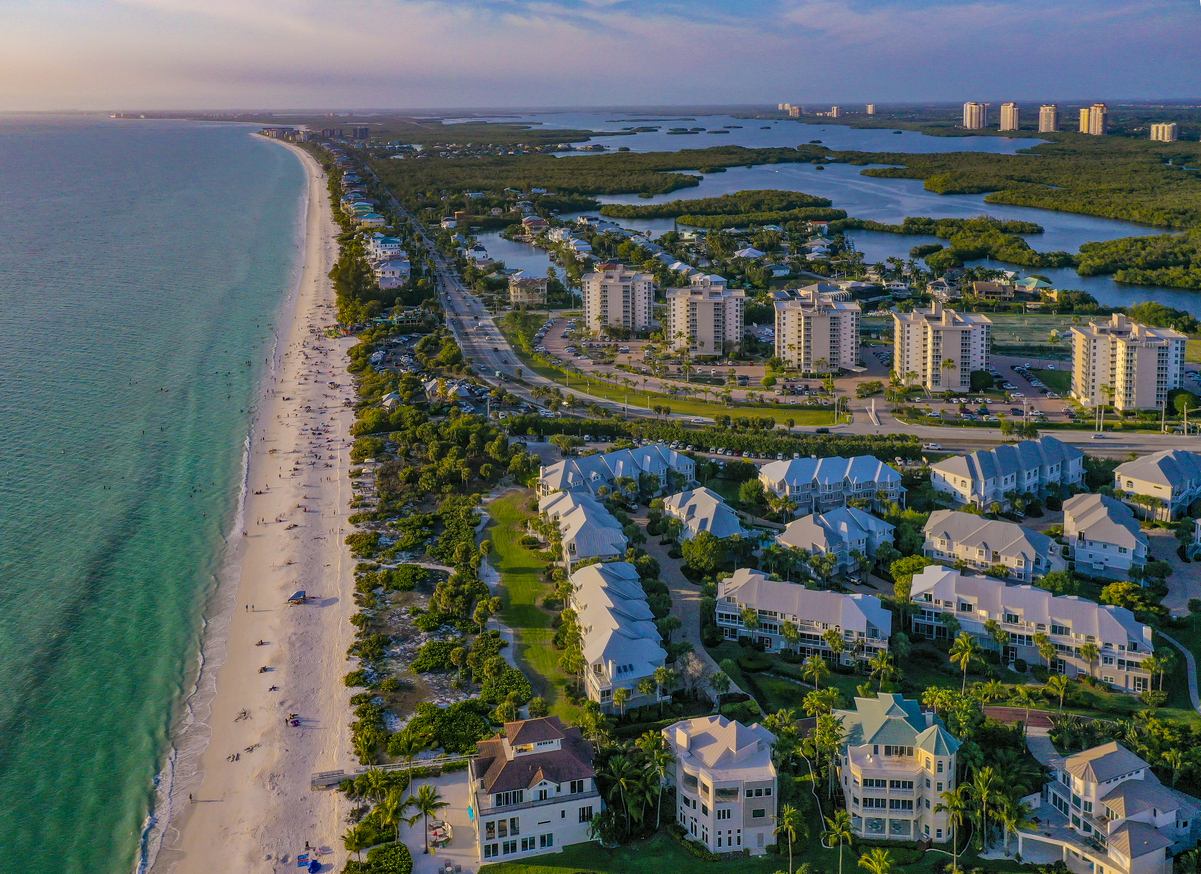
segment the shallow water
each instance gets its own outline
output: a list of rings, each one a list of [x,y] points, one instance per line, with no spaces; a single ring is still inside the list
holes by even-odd
[[[127,874],[135,866],[179,702],[194,678],[201,625],[236,509],[244,442],[276,312],[296,278],[304,175],[296,157],[241,126],[81,117],[0,117],[0,240],[0,386],[0,418],[6,433],[0,444],[0,580],[0,843],[23,870]]]

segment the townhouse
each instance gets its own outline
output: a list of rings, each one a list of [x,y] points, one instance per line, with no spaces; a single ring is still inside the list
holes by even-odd
[[[552,521],[557,522],[560,534],[564,565],[569,573],[575,563],[587,559],[607,560],[625,555],[628,542],[620,522],[596,499],[587,493],[560,492],[554,494],[541,505],[540,510]]]
[[[663,690],[657,687],[649,695],[637,689],[644,679],[654,680],[655,671],[665,666],[666,658],[636,568],[627,562],[586,565],[571,575],[572,591],[570,604],[580,621],[582,650],[584,658],[584,689],[589,699],[598,703],[607,713],[614,709],[613,692],[622,687],[630,692],[627,706],[638,706],[659,701]]]
[[[892,615],[874,595],[840,593],[807,589],[802,585],[769,579],[764,573],[743,568],[719,582],[715,621],[727,640],[749,637],[768,651],[793,650],[805,657],[813,655],[847,665],[870,659],[878,652],[887,651],[892,625]],[[826,636],[832,629],[842,641],[840,650],[835,652]],[[742,611],[749,609],[757,615],[752,627],[748,627]]]
[[[971,504],[982,509],[989,509],[994,502],[1006,508],[1009,504],[1010,495],[1032,493],[1043,499],[1052,491],[1064,492],[1082,486],[1084,478],[1083,452],[1049,435],[1036,439],[948,458],[931,466],[931,481],[934,488],[949,495],[959,504]]]
[[[1073,497],[1063,503],[1064,518],[1063,531],[1076,571],[1093,576],[1126,579],[1133,568],[1144,568],[1148,559],[1149,542],[1130,509],[1116,499],[1104,495],[1084,493]]]
[[[998,646],[984,624],[992,620],[1008,634],[1001,656],[1007,664],[1020,658],[1030,664],[1046,664],[1034,638],[1044,633],[1057,652],[1051,670],[1071,676],[1090,674],[1118,689],[1136,693],[1149,689],[1150,677],[1141,662],[1153,652],[1151,628],[1136,620],[1129,610],[1111,605],[1102,605],[1074,596],[1057,596],[1029,585],[1012,585],[987,577],[965,575],[956,570],[935,565],[926,568],[913,578],[911,596],[920,610],[914,618],[914,630],[930,638],[948,638],[950,632],[942,616],[953,615],[960,629],[980,639],[986,649]],[[1086,643],[1098,648],[1099,659],[1091,662],[1081,653]]]
[[[1114,741],[1069,756],[1055,763],[1050,781],[1044,786],[1040,829],[1017,832],[1019,855],[1030,841],[1061,848],[1065,865],[1077,874],[1171,874],[1174,856],[1195,847],[1201,834],[1201,801],[1160,782],[1147,762]]]
[[[920,704],[895,693],[883,693],[874,698],[855,698],[855,709],[833,711],[846,733],[837,763],[838,777],[855,834],[867,839],[946,842],[953,834],[946,811],[936,811],[941,793],[955,789],[957,751],[961,745],[933,711],[923,712]]]
[[[1051,572],[1066,570],[1067,564],[1059,544],[1047,535],[1027,529],[1016,523],[1003,520],[990,520],[974,514],[953,510],[937,510],[931,514],[924,528],[925,542],[923,552],[925,556],[946,564],[962,563],[968,567],[978,570],[1005,568],[1005,577],[1024,582],[1030,582]]]
[[[682,539],[689,539],[702,531],[706,531],[721,539],[736,536],[747,536],[741,524],[737,513],[725,503],[721,496],[707,488],[701,487],[664,498],[664,510],[666,515],[680,520],[683,524]]]
[[[895,526],[854,507],[839,507],[822,514],[811,514],[791,522],[774,540],[782,546],[812,555],[826,553],[837,557],[836,573],[843,574],[855,573],[858,569],[854,553],[869,556],[882,546],[893,544]]]
[[[787,496],[797,503],[799,512],[821,512],[848,504],[851,499],[866,499],[874,509],[881,510],[891,503],[903,504],[905,491],[901,484],[900,472],[871,456],[857,456],[850,458],[832,457],[795,459],[771,462],[760,467],[759,480],[766,489],[780,496]]]
[[[1143,456],[1118,466],[1115,470],[1114,481],[1115,495],[1144,514],[1159,520],[1169,521],[1187,513],[1191,505],[1201,498],[1201,455],[1181,449],[1169,449]],[[1145,496],[1142,504],[1137,496]]]
[[[677,821],[691,839],[699,842],[712,852],[724,853],[748,850],[752,856],[764,854],[768,845],[775,843],[776,809],[778,794],[777,772],[771,757],[776,736],[757,723],[749,727],[717,714],[684,720],[662,729],[662,737],[675,760],[664,781],[676,789]]]
[[[612,490],[617,479],[627,478],[642,486],[651,480],[643,478],[655,477],[658,483],[656,492],[665,489],[674,491],[695,481],[695,461],[687,456],[670,449],[663,442],[647,446],[595,455],[582,458],[570,458],[541,468],[539,478],[539,494],[544,496],[560,491],[585,491],[595,494],[602,485]]]
[[[506,723],[495,737],[477,742],[477,753],[469,762],[469,787],[477,844],[477,858],[481,862],[523,858],[559,851],[564,847],[590,840],[591,819],[603,808],[593,765],[593,748],[576,727],[565,727],[557,716]]]

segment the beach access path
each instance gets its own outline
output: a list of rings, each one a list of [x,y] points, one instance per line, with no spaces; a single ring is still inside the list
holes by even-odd
[[[290,145],[302,160],[309,183],[303,272],[291,310],[282,315],[273,370],[264,383],[251,438],[244,531],[235,531],[236,583],[217,593],[225,608],[210,619],[211,647],[206,645],[206,673],[215,669],[215,693],[209,706],[198,699],[191,715],[208,737],[200,756],[181,752],[167,812],[171,820],[153,871],[174,874],[208,874],[212,871],[292,871],[307,845],[325,863],[340,867],[346,857],[342,844],[346,801],[339,794],[310,791],[312,772],[357,766],[350,743],[346,651],[353,638],[353,562],[344,543],[351,495],[349,453],[353,387],[346,368],[352,339],[327,339],[324,329],[335,324],[334,293],[327,275],[337,257],[336,228],[332,219],[326,178],[314,158]],[[309,602],[293,606],[286,602],[295,590],[306,590]],[[288,714],[296,714],[299,726],[289,724]]]

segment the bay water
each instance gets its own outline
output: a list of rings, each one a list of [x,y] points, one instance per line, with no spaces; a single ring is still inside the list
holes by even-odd
[[[225,542],[236,529],[248,431],[276,322],[299,276],[306,183],[298,158],[245,126],[81,116],[0,116],[0,507],[0,848],[23,870],[125,874],[146,864],[171,775],[173,725],[195,702],[202,636],[225,558]]]

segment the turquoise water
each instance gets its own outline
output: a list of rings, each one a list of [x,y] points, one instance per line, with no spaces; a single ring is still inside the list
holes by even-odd
[[[144,829],[155,813],[155,778],[170,748],[171,724],[195,677],[202,625],[238,505],[243,457],[255,389],[272,346],[272,324],[297,274],[305,175],[295,156],[242,127],[81,117],[0,117],[0,429],[0,691],[0,848],[24,870],[129,874],[138,864]]]

